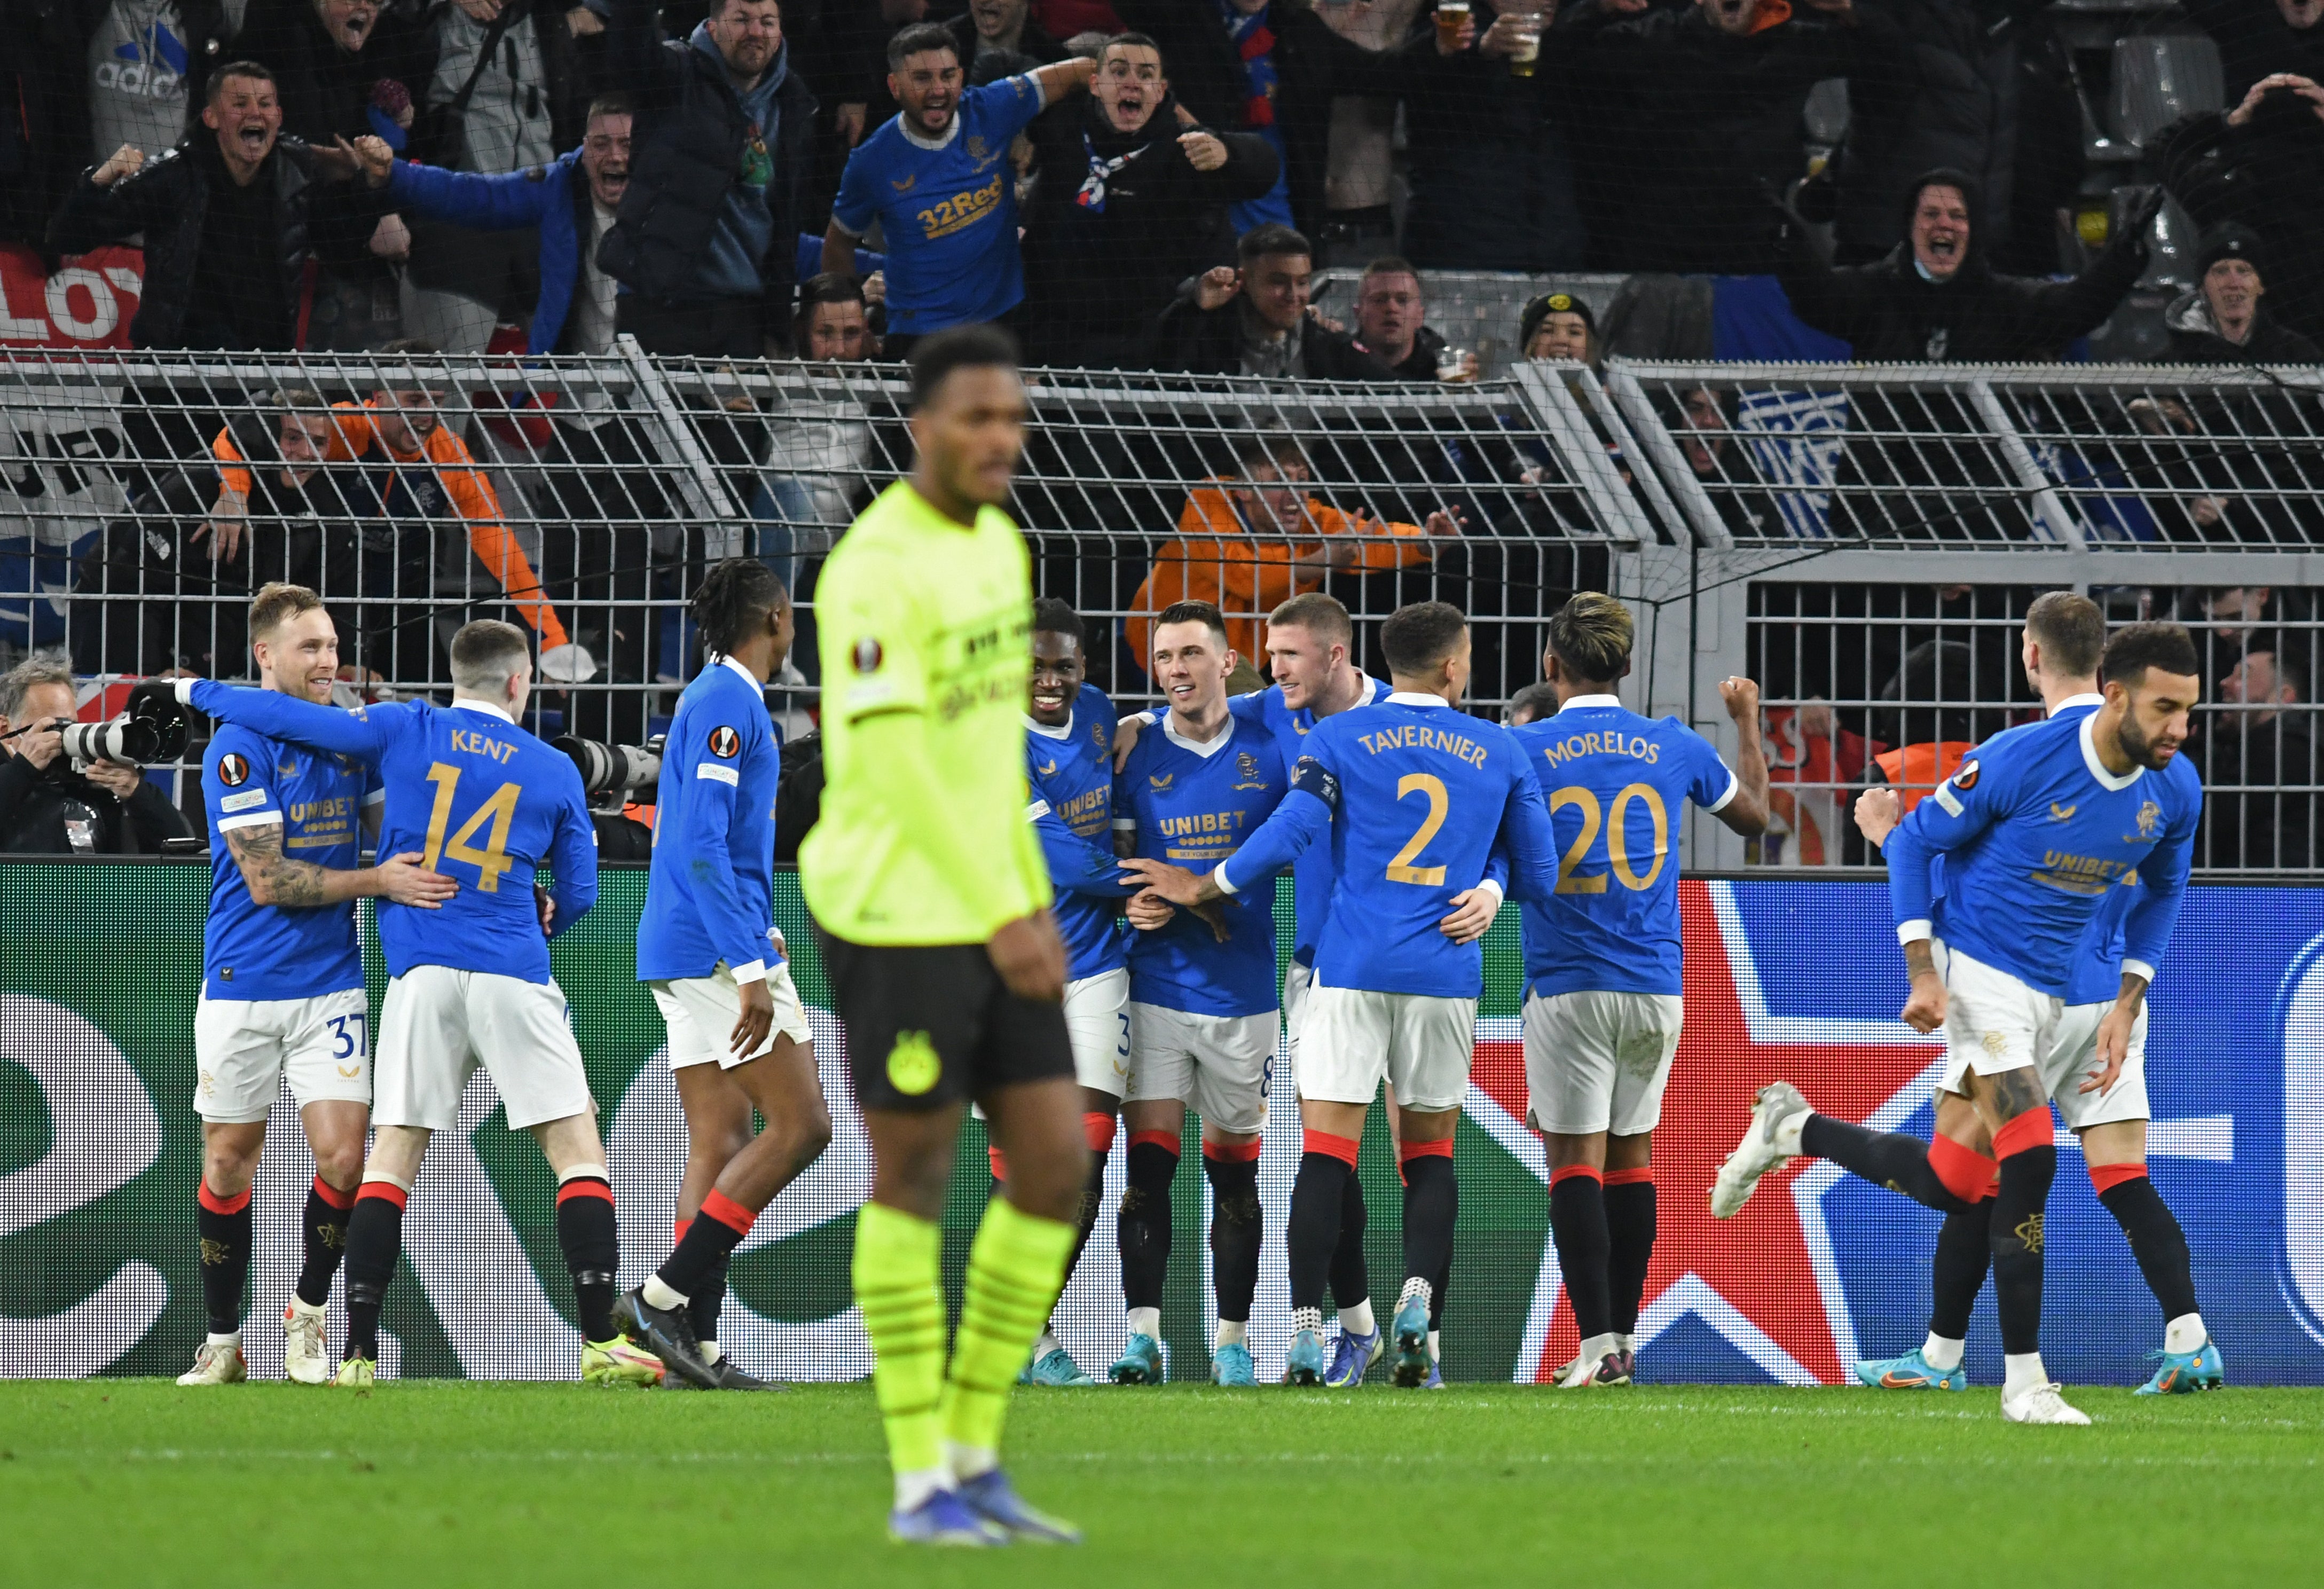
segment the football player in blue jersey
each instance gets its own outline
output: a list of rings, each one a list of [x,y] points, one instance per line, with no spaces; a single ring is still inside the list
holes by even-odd
[[[764,705],[764,688],[788,654],[794,633],[792,604],[779,578],[757,559],[733,558],[709,571],[692,601],[707,664],[682,693],[664,746],[647,898],[637,937],[637,969],[666,1021],[669,1061],[688,1130],[688,1150],[676,1207],[676,1249],[656,1272],[616,1303],[619,1324],[684,1382],[706,1389],[761,1390],[772,1387],[739,1368],[717,1344],[717,1327],[731,1256],[766,1206],[820,1155],[831,1140],[831,1118],[818,1082],[810,1027],[790,976],[784,940],[772,917],[772,877],[781,743]],[[752,1134],[753,1109],[766,1125]]]
[[[1917,1030],[1946,1033],[1948,1077],[1973,1103],[1999,1169],[1989,1215],[1991,1263],[2006,1360],[2002,1410],[2011,1422],[2088,1424],[2049,1380],[2039,1354],[2044,1207],[2056,1161],[2048,1102],[2070,1089],[2077,1096],[2069,1124],[2127,1125],[2098,1118],[2143,1042],[2144,999],[2182,900],[2202,799],[2199,776],[2179,751],[2201,687],[2192,638],[2178,624],[2145,621],[2117,630],[2102,652],[2103,704],[2008,730],[1980,748],[1886,836],[1890,890],[1913,984],[1901,1017]],[[1712,1213],[1724,1217],[1741,1206],[1766,1171],[1799,1153],[1830,1158],[1951,1211],[1982,1186],[1990,1162],[1947,1148],[1914,1154],[1893,1134],[1876,1134],[1815,1114],[1794,1087],[1780,1081],[1762,1089],[1750,1128],[1713,1183]],[[2117,988],[2086,1035],[2091,960],[2116,957],[2106,919],[2112,896],[2136,888],[2122,912]],[[2144,1121],[2143,1067],[2133,1107]],[[2181,1367],[2192,1378],[2206,1339]],[[2192,1314],[2191,1280],[2182,1299]]]
[[[1314,727],[1302,744],[1290,795],[1238,851],[1200,877],[1154,859],[1124,862],[1172,903],[1193,906],[1261,886],[1316,842],[1329,842],[1336,868],[1333,898],[1320,937],[1302,1038],[1301,1110],[1305,1138],[1288,1222],[1289,1272],[1294,1331],[1286,1377],[1301,1385],[1322,1382],[1321,1305],[1368,1107],[1384,1079],[1392,1083],[1402,1111],[1405,1280],[1393,1325],[1396,1383],[1412,1388],[1439,1380],[1428,1346],[1429,1299],[1450,1258],[1458,1200],[1452,1147],[1473,1057],[1476,1006],[1482,988],[1481,938],[1502,891],[1495,877],[1504,867],[1519,897],[1545,896],[1556,884],[1556,857],[1547,813],[1509,731],[1457,710],[1470,678],[1471,637],[1459,610],[1434,601],[1398,609],[1380,632],[1394,689],[1385,701],[1337,714]]]
[[[1105,1169],[1130,1070],[1129,944],[1121,905],[1137,886],[1123,881],[1114,858],[1112,830],[1112,705],[1103,693],[1086,683],[1084,624],[1070,604],[1054,597],[1035,601],[1031,639],[1033,661],[1027,721],[1028,816],[1038,833],[1055,892],[1052,909],[1070,960],[1063,1005],[1083,1098],[1084,1130],[1093,1158],[1078,1215],[1079,1238],[1066,1268],[1068,1281],[1100,1212]],[[1050,1328],[1044,1327],[1019,1382],[1064,1387],[1093,1384]],[[1006,1161],[996,1145],[988,1149],[995,1180],[1006,1185]]]
[[[2142,1009],[2130,1032],[2120,1082],[2107,1092],[2085,1091],[2082,1084],[2100,1068],[2095,1038],[2119,990],[2125,919],[2137,895],[2127,886],[2109,891],[2093,921],[2072,974],[2073,990],[2039,1069],[2054,1106],[2080,1141],[2089,1174],[2102,1205],[2116,1217],[2166,1321],[2161,1363],[2140,1393],[2183,1393],[2223,1385],[2224,1364],[2200,1317],[2185,1234],[2146,1173],[2145,1012]],[[1932,1303],[1928,1339],[1912,1353],[1855,1364],[1858,1379],[1877,1388],[1962,1390],[1968,1383],[1963,1360],[1969,1320],[1989,1267],[1994,1162],[1990,1138],[1967,1095],[1964,1054],[1951,1052],[1936,1093],[1932,1137],[1926,1145],[1904,1134],[1874,1134],[1843,1122],[1825,1135],[1849,1156],[1834,1162],[1945,1212],[1932,1259]],[[2025,671],[2052,718],[2088,715],[2106,704],[2096,678],[2107,636],[2104,614],[2088,597],[2060,590],[2039,597],[2028,609],[2021,652]],[[1894,789],[1873,789],[1857,801],[1858,826],[1881,849],[1903,815]],[[1932,960],[1941,957],[1945,908],[1940,896],[1932,917]]]
[[[1383,699],[1391,692],[1387,681],[1370,677],[1351,661],[1352,623],[1345,606],[1324,592],[1308,592],[1282,602],[1268,616],[1264,643],[1274,684],[1269,688],[1232,697],[1228,705],[1238,720],[1264,725],[1282,746],[1296,746],[1322,719]],[[1342,1388],[1359,1384],[1386,1348],[1370,1301],[1365,1242],[1369,1217],[1360,1175],[1346,1178],[1339,1242],[1333,1254],[1328,1283],[1340,1319],[1323,1382]],[[1302,854],[1294,868],[1295,949],[1283,978],[1282,1006],[1286,1055],[1295,1079],[1315,945],[1332,898],[1333,874],[1330,847],[1316,844]],[[1118,730],[1115,766],[1121,767],[1139,733],[1155,721],[1151,712],[1123,718]],[[1440,1277],[1432,1297],[1430,1356],[1434,1357],[1448,1274]],[[1393,1088],[1388,1088],[1387,1117],[1392,1138],[1401,1142]],[[1499,903],[1480,896],[1477,906],[1487,927]]]
[[[1131,1069],[1123,1110],[1131,1144],[1119,1230],[1129,1337],[1111,1374],[1117,1383],[1161,1382],[1160,1307],[1172,1241],[1172,1197],[1185,1112],[1191,1105],[1203,1118],[1203,1165],[1213,1197],[1210,1239],[1218,1319],[1210,1377],[1225,1386],[1256,1383],[1247,1333],[1264,1230],[1257,1175],[1277,1033],[1275,917],[1271,887],[1224,902],[1216,911],[1225,928],[1142,894],[1131,903],[1130,921],[1140,929],[1130,950]],[[1139,742],[1115,783],[1115,825],[1131,837],[1131,855],[1157,864],[1214,867],[1231,856],[1275,810],[1288,790],[1287,765],[1274,734],[1230,712],[1224,686],[1236,661],[1221,610],[1208,602],[1175,602],[1157,616],[1150,673],[1169,703],[1167,715]]]
[[[362,1166],[371,1098],[368,1012],[353,901],[383,896],[419,909],[435,909],[457,888],[453,880],[422,868],[417,850],[360,867],[361,833],[375,829],[381,794],[375,778],[356,763],[228,724],[213,738],[205,755],[204,786],[210,823],[213,877],[205,936],[205,975],[194,1025],[198,1070],[195,1107],[203,1122],[203,1170],[198,1190],[198,1231],[208,1334],[180,1385],[231,1384],[248,1376],[240,1330],[252,1244],[251,1188],[272,1107],[287,1079],[318,1169],[302,1215],[303,1263],[283,1316],[285,1374],[296,1383],[324,1384],[332,1377],[325,1312]],[[312,590],[271,583],[253,599],[248,625],[261,689],[327,705],[339,663],[335,624]]]
[[[1581,1336],[1580,1352],[1554,1382],[1565,1389],[1632,1383],[1637,1313],[1657,1227],[1651,1140],[1681,1035],[1683,1003],[1676,833],[1687,800],[1747,837],[1766,828],[1768,777],[1756,683],[1730,677],[1719,689],[1738,734],[1738,767],[1730,770],[1711,743],[1674,718],[1654,720],[1626,710],[1613,690],[1629,672],[1636,629],[1627,607],[1607,594],[1582,592],[1550,619],[1544,667],[1558,709],[1513,731],[1545,794],[1562,858],[1554,894],[1522,907],[1526,979],[1523,1029],[1529,1125],[1542,1134],[1551,1174],[1550,1218],[1565,1287]]]
[[[570,759],[519,726],[533,675],[524,630],[494,620],[464,625],[449,648],[454,698],[448,710],[424,700],[341,712],[268,692],[180,679],[178,698],[217,718],[377,768],[385,789],[379,848],[392,854],[420,850],[424,865],[460,885],[440,909],[425,913],[392,902],[379,909],[378,933],[390,974],[374,1058],[374,1140],[346,1231],[348,1339],[335,1383],[362,1389],[375,1380],[380,1318],[401,1251],[401,1216],[432,1133],[456,1128],[462,1090],[480,1062],[493,1078],[510,1128],[533,1134],[558,1180],[557,1226],[581,1326],[580,1376],[589,1383],[655,1384],[662,1364],[620,1332],[612,1321],[619,1246],[614,1205],[585,1067],[551,970],[546,939],[569,927],[595,900],[595,843],[581,779]],[[553,885],[543,891],[534,880],[543,862],[553,864]]]

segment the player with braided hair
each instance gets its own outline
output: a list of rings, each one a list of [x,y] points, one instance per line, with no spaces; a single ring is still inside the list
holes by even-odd
[[[681,1380],[706,1389],[769,1389],[721,1352],[715,1336],[729,1259],[761,1210],[818,1157],[831,1139],[831,1119],[818,1083],[810,1030],[788,973],[782,934],[772,923],[771,883],[781,743],[762,700],[766,684],[786,660],[794,634],[792,604],[781,581],[760,561],[735,557],[711,570],[691,603],[708,663],[683,693],[665,746],[648,895],[638,933],[637,975],[649,985],[668,1026],[669,1059],[690,1141],[678,1202],[677,1248],[651,1278],[622,1298],[619,1310],[631,1333]],[[754,1107],[766,1126],[752,1134]]]

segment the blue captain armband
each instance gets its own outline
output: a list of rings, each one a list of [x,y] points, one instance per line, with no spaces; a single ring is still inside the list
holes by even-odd
[[[1340,782],[1336,776],[1313,756],[1300,758],[1294,768],[1291,780],[1291,789],[1306,793],[1322,801],[1329,811],[1336,816],[1341,804]]]

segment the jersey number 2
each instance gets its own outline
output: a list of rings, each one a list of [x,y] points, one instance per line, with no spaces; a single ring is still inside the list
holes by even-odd
[[[1443,783],[1432,774],[1406,774],[1397,784],[1397,798],[1399,802],[1415,793],[1425,793],[1429,807],[1418,828],[1386,868],[1387,881],[1426,886],[1442,886],[1447,875],[1443,867],[1419,867],[1412,864],[1442,828],[1449,811],[1449,797]]]
[[[1602,813],[1597,796],[1586,787],[1571,786],[1554,791],[1548,803],[1553,814],[1570,807],[1579,808],[1582,819],[1580,833],[1561,857],[1555,893],[1562,895],[1593,895],[1607,892],[1607,876],[1577,877],[1572,874],[1585,861],[1603,829],[1610,871],[1628,889],[1640,892],[1653,886],[1667,856],[1668,814],[1658,791],[1643,783],[1623,786],[1614,796],[1609,812]],[[1634,799],[1644,802],[1653,822],[1654,851],[1651,863],[1642,876],[1634,869],[1628,850],[1626,822],[1628,805]]]
[[[442,858],[475,865],[480,869],[479,887],[484,892],[496,894],[501,876],[513,866],[506,853],[509,831],[521,790],[515,783],[503,783],[447,840],[447,832],[461,769],[445,763],[433,763],[427,777],[437,785],[426,840],[423,865],[433,871]],[[474,849],[472,841],[489,821],[491,825],[485,850]]]

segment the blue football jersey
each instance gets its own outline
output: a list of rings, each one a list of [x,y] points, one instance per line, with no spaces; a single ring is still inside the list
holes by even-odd
[[[906,128],[900,114],[872,133],[848,156],[832,212],[841,227],[857,238],[866,234],[875,216],[883,223],[890,333],[921,334],[959,325],[996,320],[1023,299],[1015,173],[1007,157],[1012,141],[1043,108],[1043,93],[1031,76],[1024,75],[964,90],[945,142],[935,147]]]
[[[1295,908],[1294,960],[1312,968],[1323,923],[1329,910],[1335,877],[1331,847],[1318,844],[1304,852],[1293,867]],[[1232,698],[1231,708],[1240,719],[1259,721],[1272,732],[1296,762],[1299,745],[1319,721],[1311,707],[1288,709],[1280,684]],[[1387,681],[1364,677],[1364,692],[1356,705],[1368,705],[1384,699],[1391,693]]]
[[[1084,979],[1127,966],[1129,928],[1120,914],[1121,901],[1137,887],[1123,881],[1111,850],[1114,708],[1103,692],[1085,684],[1080,687],[1066,725],[1054,730],[1027,719],[1028,817],[1037,828],[1055,892],[1053,911],[1068,951],[1070,979]]]
[[[1676,995],[1683,993],[1683,961],[1675,840],[1685,800],[1715,813],[1733,798],[1740,785],[1711,742],[1674,717],[1655,720],[1625,710],[1613,696],[1577,696],[1555,714],[1512,730],[1545,798],[1561,857],[1555,890],[1548,899],[1525,902],[1521,910],[1528,992],[1542,997],[1587,990]]]
[[[1906,817],[1888,840],[1890,891],[1900,938],[1909,940],[1937,932],[1952,946],[2055,997],[2076,997],[2075,974],[2098,948],[2091,934],[2109,896],[2135,882],[2142,885],[2123,910],[2120,967],[2149,976],[2167,944],[2183,894],[2202,797],[2200,777],[2185,756],[2176,756],[2160,772],[2138,767],[2120,778],[2106,771],[2091,741],[2096,712],[2068,714],[2011,730],[1981,746]],[[1933,856],[1943,857],[1941,918],[1933,891]]]
[[[1329,840],[1337,874],[1333,897],[1316,949],[1316,985],[1406,994],[1474,998],[1482,989],[1482,941],[1457,945],[1439,930],[1455,898],[1486,879],[1497,848],[1507,859],[1514,890],[1523,896],[1545,895],[1554,886],[1556,860],[1546,811],[1524,764],[1524,753],[1507,729],[1458,711],[1434,695],[1396,693],[1379,703],[1333,716],[1315,726],[1302,744],[1291,794],[1264,828],[1216,873],[1222,886],[1237,898],[1288,866],[1310,846]]]
[[[203,779],[214,873],[205,932],[204,997],[211,999],[273,1000],[313,997],[364,986],[353,900],[308,906],[263,905],[255,902],[228,846],[227,833],[268,826],[280,828],[281,850],[288,859],[347,871],[360,866],[362,810],[381,798],[376,775],[352,758],[267,738],[230,723],[215,734],[205,754]]]
[[[1136,823],[1134,853],[1204,873],[1213,869],[1258,831],[1287,794],[1288,771],[1277,742],[1264,728],[1230,717],[1220,737],[1202,745],[1177,735],[1167,722],[1140,735],[1115,786],[1115,813]],[[1231,933],[1221,943],[1208,923],[1181,910],[1165,928],[1135,933],[1129,954],[1131,1000],[1192,1013],[1242,1016],[1274,1011],[1278,1004],[1273,890],[1263,888],[1222,902]]]
[[[771,893],[781,742],[763,703],[763,688],[745,666],[728,658],[701,671],[682,693],[664,745],[647,894],[637,937],[637,975],[641,981],[708,978],[722,960],[745,980],[754,979],[767,961],[784,959],[774,937]]]
[[[429,963],[546,983],[551,966],[533,895],[536,869],[545,861],[553,866],[551,936],[568,929],[595,902],[597,883],[595,837],[579,775],[572,761],[492,706],[465,700],[447,709],[425,701],[338,711],[269,692],[194,681],[189,698],[199,711],[268,735],[355,758],[377,769],[385,790],[378,854],[421,853],[427,866],[457,881],[459,892],[435,911],[381,901],[377,920],[382,945],[392,976]]]

